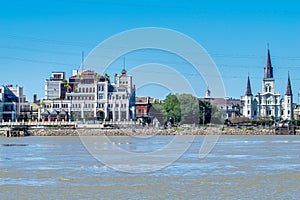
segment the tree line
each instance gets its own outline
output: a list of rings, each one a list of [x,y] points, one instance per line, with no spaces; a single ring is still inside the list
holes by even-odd
[[[218,123],[222,123],[222,114],[218,110],[216,106],[208,102],[200,100],[200,99],[190,94],[169,94],[162,103],[158,104],[159,103],[152,104],[152,109],[150,109],[150,115],[154,116],[161,119],[161,121],[168,122],[171,118],[175,124],[203,124],[214,123],[214,124]]]

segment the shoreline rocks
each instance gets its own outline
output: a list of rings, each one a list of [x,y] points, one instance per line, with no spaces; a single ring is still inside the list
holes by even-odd
[[[117,129],[61,129],[57,128],[37,129],[29,129],[28,131],[31,136],[150,136],[173,135],[178,135],[182,136],[186,135],[275,135],[275,129],[259,128],[248,129],[230,128],[206,127],[205,128],[173,129],[140,128],[136,129],[131,128]]]

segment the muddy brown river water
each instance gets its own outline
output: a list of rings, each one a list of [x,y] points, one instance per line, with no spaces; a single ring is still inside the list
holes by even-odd
[[[44,137],[0,138],[0,199],[299,199],[300,195],[300,136],[221,136],[211,152],[204,158],[199,159],[198,151],[203,141],[204,136],[196,136],[189,149],[177,160],[164,168],[145,173],[130,173],[114,169],[94,158],[82,143],[79,137]],[[164,147],[171,140],[173,136],[156,136],[144,138],[124,137],[108,137],[114,145],[126,151],[143,152],[150,152]],[[169,157],[172,152],[168,151],[160,155],[162,159]],[[127,162],[126,169],[133,169],[140,166],[132,166]],[[186,138],[191,136],[182,136],[182,142],[186,142]],[[96,137],[92,140],[102,141],[102,137]],[[151,167],[151,162],[140,167]],[[102,148],[106,148],[104,143],[98,143]],[[114,155],[119,159],[124,155]]]

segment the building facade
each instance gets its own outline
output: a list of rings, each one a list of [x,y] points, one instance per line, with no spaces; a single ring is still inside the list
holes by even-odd
[[[241,115],[240,108],[241,102],[239,99],[227,98],[216,98],[211,96],[211,92],[208,87],[205,94],[205,98],[200,98],[200,100],[208,102],[211,104],[216,106],[219,112],[220,111],[222,115],[222,118],[227,119],[233,117],[238,117]]]
[[[163,103],[158,99],[149,97],[136,97],[136,103],[135,107],[136,111],[136,118],[139,122],[146,123],[150,123],[151,121],[153,122],[156,117],[156,119],[157,121],[162,124],[164,122],[164,118],[163,114],[158,112],[152,105],[155,104],[159,104]]]
[[[26,97],[23,92],[23,87],[10,85],[6,85],[8,86],[1,86],[0,89],[0,121],[15,121],[19,119],[24,119],[23,113],[24,111],[29,109],[29,105],[27,101],[26,102]]]
[[[45,80],[45,98],[46,100],[59,99],[64,99],[67,91],[66,83],[67,83],[65,75],[65,72],[52,72],[50,79]]]
[[[41,114],[43,120],[51,120],[62,119],[61,113],[66,113],[67,118],[63,116],[63,119],[79,120],[89,120],[91,119],[115,121],[127,121],[135,118],[135,87],[132,81],[132,76],[128,75],[125,69],[123,69],[120,76],[116,75],[113,82],[108,75],[103,76],[91,70],[74,70],[73,75],[69,78],[69,82],[66,85],[67,91],[64,99],[47,99],[43,101],[43,110]]]
[[[293,119],[293,96],[291,86],[290,77],[288,76],[287,86],[286,87],[286,91],[284,96],[282,99],[279,92],[275,92],[275,79],[273,73],[273,68],[271,62],[270,50],[268,50],[267,55],[266,64],[264,68],[264,77],[262,81],[262,88],[261,92],[257,93],[254,97],[251,90],[251,85],[249,75],[248,77],[245,95],[241,96],[242,112],[243,116],[256,120],[261,118],[265,118],[277,120],[289,120]]]

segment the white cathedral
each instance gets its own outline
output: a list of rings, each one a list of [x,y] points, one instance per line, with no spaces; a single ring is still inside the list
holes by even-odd
[[[251,89],[250,80],[249,75],[247,81],[246,92],[244,96],[241,96],[241,111],[243,116],[256,120],[262,118],[267,118],[277,120],[289,120],[293,119],[293,98],[290,79],[289,74],[285,94],[283,99],[279,92],[275,92],[274,85],[275,87],[275,79],[273,75],[273,68],[271,64],[270,53],[269,48],[267,54],[266,64],[264,68],[264,77],[262,83],[262,92],[257,94],[256,96],[253,96]]]

